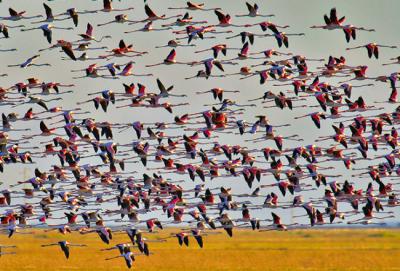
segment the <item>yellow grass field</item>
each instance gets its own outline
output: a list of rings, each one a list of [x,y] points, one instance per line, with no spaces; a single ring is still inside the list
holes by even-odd
[[[205,236],[205,244],[202,250],[191,236],[189,247],[179,247],[176,237],[161,243],[149,243],[150,249],[154,254],[149,257],[141,256],[137,257],[132,270],[260,270],[400,270],[400,229],[313,229],[311,230],[296,230],[285,232],[257,232],[246,230],[235,230],[233,238],[229,238],[225,233],[221,234]],[[0,259],[0,270],[127,270],[123,258],[105,261],[104,258],[118,255],[118,251],[99,251],[109,246],[102,243],[96,234],[82,235],[75,233],[64,236],[56,232],[46,233],[37,232],[33,235],[16,234],[11,240],[4,235],[0,235],[0,245],[17,244],[16,255],[3,255]],[[72,243],[88,244],[88,247],[72,247],[70,259],[66,260],[59,246],[41,248],[41,244],[56,242],[61,240],[67,240]],[[174,229],[169,229],[160,233],[144,235],[152,239],[169,236],[171,232],[178,232]],[[112,244],[126,242],[129,238],[124,234],[115,234]]]

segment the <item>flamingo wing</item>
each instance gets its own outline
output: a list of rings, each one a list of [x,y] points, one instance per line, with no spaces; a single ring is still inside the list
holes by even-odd
[[[157,78],[157,84],[160,91],[160,93],[168,93],[168,91],[166,87],[164,85],[160,80],[160,79]]]
[[[281,34],[276,34],[274,35],[277,41],[279,49],[281,46],[282,48],[283,41],[282,43],[282,38]]]
[[[378,46],[375,46],[373,52],[374,55],[377,60],[379,57],[379,51]]]
[[[124,68],[122,72],[122,74],[126,74],[130,72],[131,71],[133,67],[133,63],[131,62],[129,62]]]
[[[8,27],[4,25],[1,27],[0,28],[1,31],[0,32],[2,32],[5,38],[9,38],[9,36]]]
[[[321,125],[320,124],[320,119],[318,115],[319,114],[312,114],[311,116],[312,120],[318,129],[320,129]]]
[[[283,43],[287,49],[289,46],[289,41],[287,36],[285,35],[283,35]]]
[[[78,19],[78,14],[79,13],[75,12],[71,14],[71,17],[76,28],[78,26],[79,18]]]
[[[47,19],[51,19],[54,18],[52,11],[52,9],[45,3],[43,3],[44,9],[45,9],[46,17]]]
[[[324,16],[324,20],[326,24],[326,25],[330,25],[331,23],[331,22],[328,16],[325,14]]]
[[[93,31],[93,27],[89,22],[87,25],[86,34],[87,36],[92,37]]]
[[[183,241],[186,246],[189,246],[189,236],[185,235],[183,238]]]
[[[347,42],[350,42],[350,40],[352,33],[351,29],[345,29],[344,27],[343,32],[345,33],[345,37]]]
[[[10,16],[14,17],[19,15],[18,14],[15,10],[13,10],[15,9],[9,8],[9,12]]]
[[[48,111],[48,108],[44,101],[40,100],[40,101],[36,103],[43,108],[47,111]]]
[[[176,50],[174,49],[172,49],[168,55],[166,59],[168,61],[173,62],[175,60],[176,54]]]
[[[198,235],[194,235],[194,237],[198,244],[200,248],[203,248],[203,240],[202,236]]]
[[[127,47],[123,39],[121,39],[119,43],[119,47],[120,49],[124,49],[127,48]]]
[[[214,13],[217,15],[218,19],[220,22],[221,24],[225,19],[226,18],[225,14],[224,14],[220,11],[219,10],[215,10]]]
[[[214,60],[213,63],[218,69],[224,72],[224,69],[220,61],[218,61]]]
[[[70,254],[70,250],[68,246],[64,243],[62,243],[60,244],[62,251],[63,251],[66,258],[69,259]]]
[[[271,212],[271,214],[273,218],[273,223],[276,224],[281,224],[280,219],[280,217],[273,212]]]
[[[76,58],[71,47],[72,46],[62,46],[62,50],[64,51],[66,55],[70,57],[72,60],[76,61]]]
[[[248,36],[250,43],[250,44],[254,44],[254,34],[249,34]]]
[[[250,3],[246,2],[246,5],[249,12],[252,12],[254,8]]]
[[[150,7],[146,4],[145,7],[145,12],[147,16],[151,18],[152,17],[157,17],[157,16]]]
[[[366,46],[368,53],[368,57],[371,58],[374,52],[374,48],[372,46],[368,45]]]
[[[129,256],[129,258],[124,257],[127,267],[130,268],[132,267],[132,260]]]
[[[337,23],[338,21],[337,17],[337,13],[336,8],[332,8],[330,11],[330,21],[333,23]]]
[[[279,34],[279,32],[276,26],[277,25],[272,24],[268,24],[268,29],[269,29],[275,34]]]
[[[103,0],[103,6],[104,10],[110,10],[112,9],[111,0]]]
[[[46,38],[49,44],[51,44],[52,40],[52,30],[50,29],[41,29],[43,30],[43,34]]]
[[[246,55],[248,54],[249,46],[248,42],[246,42],[243,46],[240,53],[242,55]]]
[[[352,28],[351,35],[354,41],[356,38],[356,29],[354,28],[353,30]]]
[[[9,121],[7,117],[3,112],[2,114],[2,123],[3,127],[9,126],[10,125]]]

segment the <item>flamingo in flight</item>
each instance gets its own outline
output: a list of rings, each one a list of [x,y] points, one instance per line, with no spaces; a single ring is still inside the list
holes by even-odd
[[[173,15],[168,17],[164,14],[160,16],[155,13],[149,6],[149,5],[146,4],[145,7],[145,12],[148,17],[144,20],[136,21],[129,24],[134,24],[143,22],[161,20],[167,20],[173,18],[181,17],[183,15],[181,14]]]
[[[311,26],[311,28],[320,28],[330,30],[336,29],[340,29],[341,28],[343,23],[346,19],[346,17],[344,16],[340,18],[338,18],[336,8],[332,8],[330,11],[330,12],[329,16],[325,14],[324,17],[325,25],[319,26],[313,25],[315,26]]]
[[[153,74],[133,74],[132,71],[133,67],[133,63],[132,61],[128,63],[124,68],[118,75],[123,76],[153,76]]]
[[[163,24],[163,28],[153,28],[153,21],[148,21],[142,28],[134,30],[124,32],[125,34],[129,33],[138,32],[145,32],[158,31],[162,31],[171,29],[171,27],[165,27]]]
[[[102,38],[100,40],[96,39],[93,35],[93,27],[89,22],[87,25],[86,32],[83,34],[79,34],[79,36],[81,36],[83,41],[92,41],[100,42],[104,39],[107,39],[112,37],[109,35],[102,36]]]
[[[135,260],[135,256],[143,255],[140,253],[136,253],[136,254],[132,252],[131,251],[129,246],[125,246],[123,249],[123,252],[121,252],[121,255],[109,258],[104,259],[107,260],[109,260],[116,259],[121,257],[124,258],[126,265],[128,268],[132,268],[133,264],[133,263]]]
[[[207,21],[193,21],[193,17],[190,16],[188,12],[186,12],[183,16],[182,18],[178,18],[175,22],[169,24],[165,24],[161,26],[163,27],[167,27],[180,26],[192,25],[201,24],[205,24],[209,22]]]
[[[60,21],[64,19],[55,19],[58,17],[62,15],[64,14],[62,14],[54,15],[51,7],[45,3],[43,3],[43,6],[45,10],[46,19],[39,21],[32,22],[33,24],[40,23],[51,23],[55,21]]]
[[[173,47],[173,48],[180,47],[192,47],[197,45],[191,44],[186,44],[188,45],[182,44],[181,43],[181,42],[177,40],[169,40],[166,45],[161,46],[157,46],[154,48],[158,48]]]
[[[0,33],[2,33],[5,38],[9,38],[10,37],[9,34],[9,29],[16,28],[26,27],[24,26],[26,25],[22,25],[12,26],[1,23],[0,24]]]
[[[124,14],[119,14],[114,17],[114,20],[103,23],[97,24],[97,26],[103,26],[108,25],[114,23],[122,23],[120,24],[127,22],[133,22],[128,19],[128,15]]]
[[[23,31],[29,31],[33,30],[40,29],[43,31],[43,34],[46,38],[49,44],[53,43],[52,42],[52,37],[53,29],[71,30],[74,28],[70,27],[65,28],[63,27],[57,27],[51,24],[44,24],[37,28],[38,27],[30,28],[25,28],[20,30]]]
[[[384,66],[396,64],[400,64],[400,56],[399,56],[395,58],[391,58],[389,59],[393,61],[394,59],[394,62],[387,63],[381,64]]]
[[[34,66],[40,67],[43,66],[50,66],[52,65],[48,63],[38,64],[33,63],[42,55],[38,54],[29,58],[24,62],[20,64],[12,65],[8,65],[8,67],[15,67],[26,68]]]
[[[167,9],[176,10],[190,10],[194,11],[198,10],[203,11],[208,11],[217,10],[221,8],[205,8],[205,4],[203,3],[196,3],[188,1],[185,3],[188,4],[184,7],[170,7]]]
[[[0,19],[5,20],[14,21],[18,21],[24,19],[28,20],[29,19],[35,18],[42,17],[41,15],[31,16],[29,17],[25,16],[26,11],[20,11],[18,12],[12,8],[10,8],[8,9],[10,16],[6,17],[0,17]]]
[[[146,67],[152,67],[162,65],[182,64],[189,64],[191,63],[179,62],[176,59],[176,50],[174,49],[172,49],[168,55],[164,60],[163,62],[158,63],[154,64],[146,65]]]
[[[388,48],[395,49],[398,47],[396,46],[381,45],[379,44],[373,43],[369,43],[367,44],[362,46],[358,46],[354,47],[346,48],[346,50],[353,50],[361,48],[366,48],[368,53],[368,57],[371,58],[372,58],[373,55],[377,60],[379,57],[379,47],[384,48]]]
[[[103,8],[98,10],[84,11],[86,13],[108,12],[112,12],[114,11],[116,12],[120,12],[129,11],[134,9],[134,7],[129,7],[122,9],[117,9],[113,8],[112,4],[112,0],[103,0]]]
[[[258,13],[259,7],[255,2],[252,6],[249,2],[246,2],[246,6],[248,10],[248,14],[246,14],[234,15],[237,17],[271,17],[276,16],[273,14],[267,15],[263,15]]]
[[[80,244],[72,244],[67,241],[60,241],[56,243],[46,244],[42,245],[42,247],[56,246],[60,246],[60,247],[64,254],[67,260],[70,256],[70,247],[85,247],[88,245]]]
[[[237,27],[247,27],[251,26],[250,24],[242,25],[240,25],[232,24],[232,19],[230,15],[231,14],[226,14],[219,10],[214,10],[214,12],[217,17],[219,21],[219,24],[213,26],[226,27],[230,26]]]

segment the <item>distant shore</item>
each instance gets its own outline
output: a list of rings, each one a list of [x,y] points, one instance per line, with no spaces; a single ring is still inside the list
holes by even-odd
[[[137,256],[132,270],[289,270],[400,270],[399,262],[400,252],[400,228],[379,229],[375,228],[362,229],[352,228],[327,228],[300,230],[294,230],[283,232],[269,231],[261,232],[244,229],[235,229],[231,238],[222,230],[218,230],[219,234],[204,234],[204,247],[200,248],[192,236],[189,237],[189,247],[179,246],[177,238],[173,235],[183,230],[179,228],[168,228],[160,232],[152,233],[143,233],[144,237],[150,240],[156,240],[162,238],[167,238],[166,242],[149,242],[150,251],[155,254],[148,256]],[[74,232],[72,234],[62,235],[54,231],[48,233],[38,229],[29,229],[25,231],[35,231],[34,234],[17,234],[9,239],[4,235],[0,235],[0,245],[17,245],[14,255],[3,255],[0,259],[2,270],[51,270],[125,270],[126,266],[122,258],[106,261],[107,257],[118,256],[118,250],[101,251],[101,249],[109,248],[118,243],[128,242],[130,238],[124,233],[114,232],[113,239],[110,245],[104,244],[96,233],[85,235]],[[86,244],[87,247],[71,247],[71,254],[70,259],[66,260],[60,248],[56,246],[42,248],[41,245],[60,241],[66,240],[72,243]],[[136,252],[138,248],[133,247],[132,251]]]

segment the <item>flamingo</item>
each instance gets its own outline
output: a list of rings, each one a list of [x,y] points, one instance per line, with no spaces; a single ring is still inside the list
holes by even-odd
[[[342,28],[345,35],[346,41],[349,43],[351,39],[351,37],[354,41],[356,38],[356,30],[361,30],[371,32],[376,30],[372,29],[367,29],[363,27],[356,27],[352,25],[346,25]]]
[[[122,257],[125,259],[125,262],[128,268],[131,268],[133,263],[135,260],[135,256],[138,256],[142,254],[135,254],[132,252],[131,252],[129,247],[127,246],[126,245],[123,249],[123,253],[122,251],[121,255],[109,258],[106,258],[106,260],[110,260]]]
[[[264,32],[268,30],[269,29],[274,33],[279,33],[278,28],[287,28],[290,26],[288,25],[278,25],[269,21],[263,21],[263,22],[251,25],[252,26],[259,25],[262,31]]]
[[[129,33],[138,32],[143,32],[158,31],[162,31],[171,29],[170,27],[164,28],[155,29],[152,25],[153,25],[153,21],[150,21],[146,23],[144,27],[139,29],[130,31],[126,31],[124,32],[125,34]],[[164,25],[162,26],[164,27]]]
[[[56,243],[46,244],[41,246],[43,247],[56,246],[60,246],[60,247],[64,254],[67,259],[69,259],[70,253],[70,247],[85,247],[88,245],[80,244],[72,244],[67,241],[60,241]]]
[[[180,47],[190,47],[195,46],[197,45],[191,44],[185,45],[180,43],[180,41],[174,40],[169,40],[167,44],[163,46],[157,46],[154,48],[158,48],[173,47],[173,48]]]
[[[20,30],[23,31],[28,31],[37,29],[41,29],[49,44],[53,43],[52,42],[52,29],[56,29],[71,30],[74,28],[70,27],[65,28],[61,27],[55,27],[54,25],[48,24],[43,24],[45,25],[41,25],[39,28],[33,27],[35,28],[25,28]]]
[[[103,8],[98,10],[86,11],[85,12],[85,13],[89,13],[106,12],[110,12],[114,11],[119,12],[129,11],[134,9],[134,7],[130,7],[122,9],[117,9],[113,8],[112,4],[112,0],[103,0]]]
[[[246,2],[246,6],[248,10],[249,14],[235,15],[237,17],[271,17],[276,16],[272,14],[268,15],[263,15],[258,13],[259,6],[255,3],[252,5],[248,2]]]
[[[238,25],[232,24],[231,19],[232,19],[230,15],[228,14],[226,14],[221,11],[216,9],[214,12],[217,17],[219,21],[219,24],[214,26],[226,27],[230,26],[237,27],[247,27],[252,26],[248,24],[244,25]]]
[[[3,112],[2,115],[2,130],[5,131],[28,131],[31,129],[14,129],[11,125],[10,120]]]
[[[122,39],[119,41],[118,48],[115,48],[108,52],[111,52],[111,54],[107,55],[100,56],[100,58],[105,59],[112,57],[118,57],[127,56],[128,53],[135,53],[137,54],[133,56],[143,56],[141,55],[146,54],[149,52],[143,51],[138,51],[134,50],[133,44],[126,45],[125,41]]]
[[[185,3],[188,5],[184,7],[170,7],[167,9],[177,9],[181,10],[183,9],[192,10],[209,11],[220,9],[221,8],[204,8],[205,4],[203,3],[194,3],[189,1]]]
[[[396,61],[389,63],[385,63],[381,65],[385,66],[388,65],[399,64],[400,62],[400,56],[399,56],[395,58],[390,58],[390,60],[394,60]]]
[[[254,43],[254,37],[257,36],[264,36],[262,35],[257,35],[250,32],[244,31],[236,35],[228,37],[225,38],[227,39],[231,39],[237,37],[241,37],[241,40],[243,44],[246,42],[246,38],[248,38],[251,45],[255,44]]]
[[[213,89],[205,91],[199,91],[195,93],[198,94],[202,94],[211,93],[213,94],[213,98],[216,99],[218,98],[221,102],[223,99],[223,93],[240,93],[240,91],[238,90],[225,90],[221,88],[213,88]]]
[[[79,20],[79,12],[77,12],[75,8],[69,8],[68,10],[67,8],[66,14],[70,16],[71,20],[72,19],[75,26],[76,27],[78,26]]]
[[[0,17],[3,20],[18,21],[22,19],[30,19],[34,18],[43,17],[40,15],[33,16],[27,17],[25,15],[26,11],[20,11],[18,12],[12,8],[10,8],[8,9],[10,16],[6,17]]]
[[[104,36],[99,40],[96,39],[93,35],[93,26],[89,23],[87,24],[86,33],[82,34],[79,34],[79,36],[81,36],[83,41],[92,41],[100,42],[104,39],[112,38],[111,37],[110,35],[106,35]]]
[[[318,112],[316,112],[314,113],[307,114],[303,116],[295,117],[295,119],[299,119],[305,117],[311,117],[312,120],[318,129],[322,128],[321,127],[320,119],[326,119],[326,115],[324,113]]]
[[[336,8],[332,8],[330,11],[330,12],[329,16],[325,14],[324,17],[325,25],[319,26],[311,26],[311,28],[320,28],[330,30],[341,28],[341,26],[346,19],[346,17],[344,16],[340,18],[338,18]]]
[[[287,49],[289,47],[289,43],[288,36],[302,36],[306,35],[303,33],[297,33],[287,34],[284,32],[278,32],[271,35],[270,34],[266,34],[263,36],[271,36],[275,37],[276,40],[278,44],[278,47],[281,48],[283,44]]]
[[[208,75],[207,76],[206,71],[202,70],[199,70],[196,74],[196,75],[189,77],[185,77],[185,80],[187,80],[195,78],[204,78],[208,79],[210,77],[225,77],[225,75],[211,75],[213,74]]]
[[[360,48],[366,48],[368,52],[368,57],[371,58],[373,57],[374,55],[377,60],[379,57],[379,47],[384,48],[390,48],[394,49],[398,47],[396,46],[381,45],[379,44],[373,43],[369,43],[367,44],[362,46],[358,46],[354,47],[346,48],[346,50],[352,50]]]
[[[8,65],[8,67],[16,67],[25,68],[33,66],[39,66],[37,67],[44,66],[50,66],[52,65],[48,63],[38,64],[33,63],[41,56],[38,54],[29,58],[24,62],[20,64],[12,65]]]
[[[133,22],[128,19],[128,15],[124,14],[118,14],[120,15],[116,15],[114,20],[99,24],[96,25],[98,26],[102,26],[114,23],[118,23]]]
[[[161,26],[164,27],[181,26],[200,24],[205,24],[209,22],[205,21],[193,21],[193,17],[190,16],[188,12],[186,12],[183,16],[182,18],[178,18],[175,22],[169,24],[165,24]]]
[[[132,61],[128,63],[124,68],[118,75],[123,76],[153,76],[153,74],[133,74],[132,71],[133,67],[133,63]]]
[[[43,3],[43,6],[45,10],[46,19],[39,21],[32,22],[33,24],[40,23],[51,23],[55,21],[60,21],[64,19],[55,19],[58,17],[62,15],[63,14],[54,15],[51,7],[45,3]]]
[[[180,62],[176,61],[176,50],[174,49],[172,49],[168,55],[164,60],[163,62],[158,63],[154,64],[146,65],[146,67],[152,67],[162,65],[182,64],[188,64],[190,63]]]
[[[145,6],[145,12],[148,17],[147,18],[143,20],[130,23],[131,24],[132,24],[149,21],[164,20],[170,19],[172,18],[176,18],[182,16],[182,14],[175,15],[167,17],[166,16],[165,14],[164,14],[160,16],[155,13],[154,12],[149,6],[147,3]]]
[[[12,26],[1,23],[0,24],[0,33],[2,33],[5,38],[9,38],[9,29],[18,28],[26,27],[24,26],[26,25],[22,25]]]
[[[217,58],[219,53],[222,52],[222,53],[225,57],[227,53],[227,45],[225,44],[216,44],[218,45],[214,45],[211,49],[199,50],[194,52],[197,53],[199,53],[209,51],[207,50],[212,50],[214,58]]]

